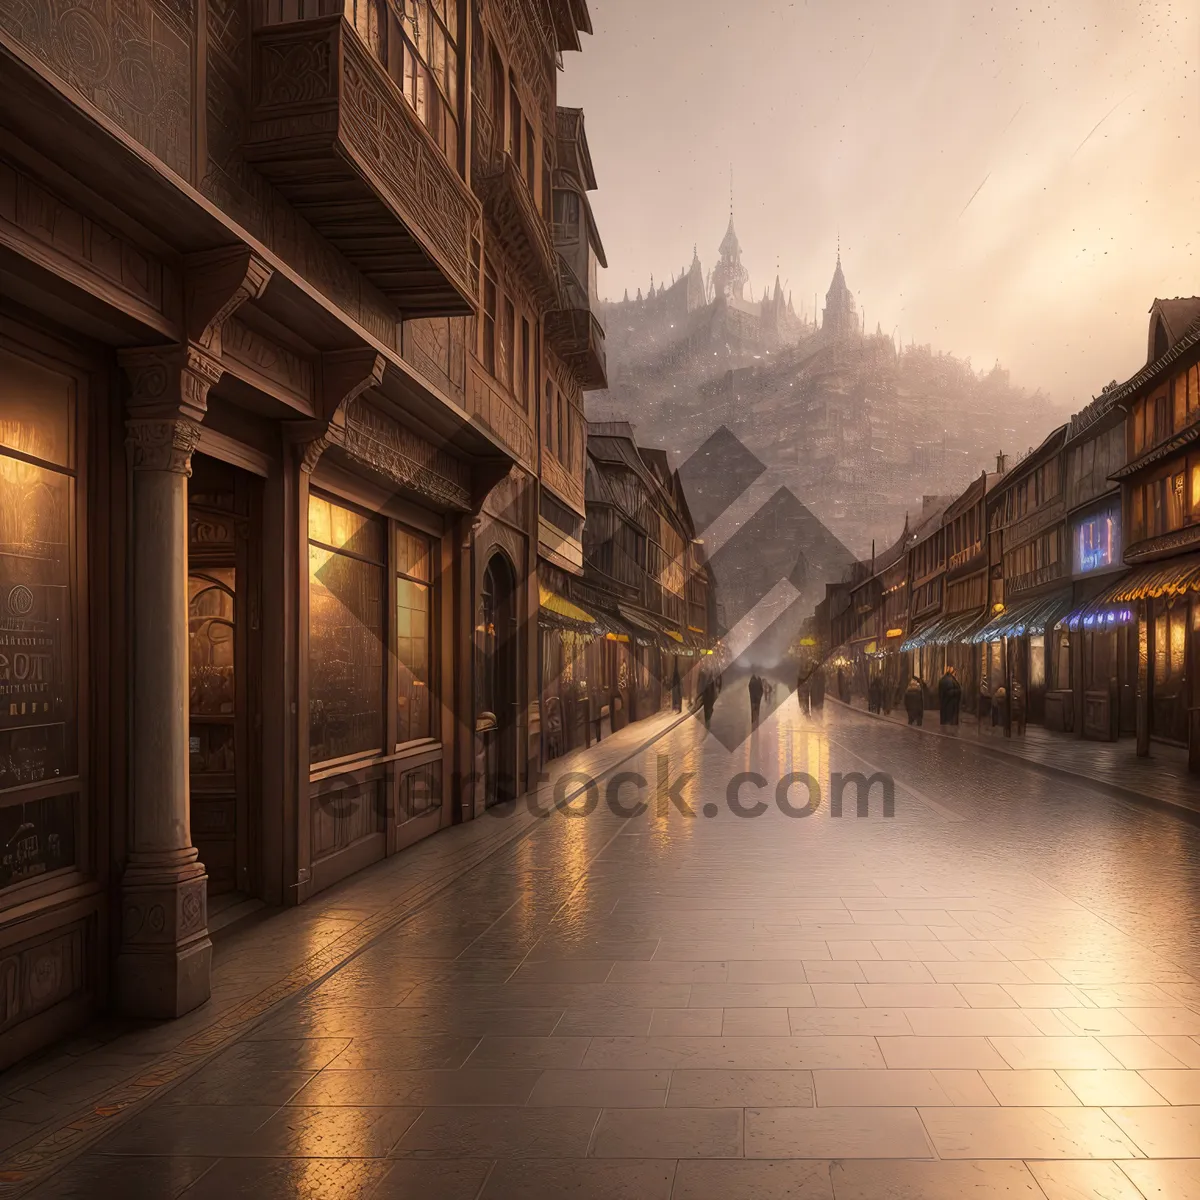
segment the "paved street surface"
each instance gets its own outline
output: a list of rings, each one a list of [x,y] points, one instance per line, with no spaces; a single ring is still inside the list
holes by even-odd
[[[437,1200],[561,1197],[643,1200],[908,1200],[1004,1197],[1200,1198],[1200,829],[1185,819],[983,751],[969,741],[925,737],[834,705],[806,720],[780,684],[775,711],[733,752],[690,717],[620,767],[647,779],[650,811],[626,819],[600,802],[589,816],[513,817],[475,825],[511,830],[454,883],[429,897],[213,1050],[177,1083],[151,1090],[33,1193],[40,1197],[419,1197]],[[323,913],[354,911],[409,883],[404,855],[339,888]],[[860,818],[851,786],[839,819],[831,816],[830,774],[877,771],[895,776],[895,816],[884,817],[880,785]],[[780,779],[810,773],[821,788],[811,816],[783,815],[775,801]],[[729,682],[714,721],[726,742],[749,720],[745,687]],[[292,927],[285,913],[219,950],[226,971],[273,926],[282,945]],[[742,805],[767,804],[760,816],[734,815],[726,788],[742,772]],[[443,856],[483,835],[467,826],[438,836]],[[811,797],[797,780],[785,799],[798,814]],[[612,798],[632,807],[637,783],[626,779]],[[418,846],[410,863],[440,861]]]

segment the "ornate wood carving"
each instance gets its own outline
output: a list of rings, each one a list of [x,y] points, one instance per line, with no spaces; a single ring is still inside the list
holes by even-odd
[[[130,383],[130,394],[127,407],[132,415],[144,419],[172,419],[179,417],[199,423],[207,412],[207,390],[221,378],[222,369],[219,363],[197,347],[187,346],[151,347],[120,351],[118,357]]]
[[[565,467],[552,454],[544,454],[541,463],[541,478],[548,487],[582,516],[585,512],[585,497],[583,479],[577,477]]]
[[[344,445],[346,438],[346,407],[369,388],[377,386],[382,382],[386,364],[384,356],[370,349],[362,348],[323,354],[321,361],[321,385],[319,397],[319,417],[314,421],[293,422],[292,435],[301,448],[301,469],[311,475],[321,456],[330,445]]]
[[[151,419],[132,419],[127,422],[127,445],[131,453],[132,465],[135,471],[166,471],[190,477],[192,456],[200,440],[199,425],[189,420]]]
[[[87,975],[85,968],[85,926],[80,923],[37,941],[13,948],[0,959],[0,1032],[45,1011],[83,989]]]
[[[260,386],[272,386],[303,404],[312,405],[315,400],[315,378],[314,363],[252,329],[237,317],[230,317],[223,324],[221,338],[222,361],[240,366],[243,370],[235,372]]]
[[[471,358],[468,411],[500,438],[522,465],[531,470],[535,463],[534,435],[527,415],[518,409],[496,386],[481,365]]]
[[[1151,561],[1193,551],[1200,548],[1200,525],[1192,525],[1179,530],[1150,538],[1137,543],[1130,547],[1125,554],[1125,561],[1131,564]]]
[[[262,297],[272,277],[274,270],[247,247],[239,245],[189,256],[186,262],[186,322],[188,339],[207,353],[219,358],[221,354],[222,326],[245,301]]]
[[[103,296],[117,307],[167,334],[178,337],[178,316],[173,273],[162,262],[101,223],[83,214],[9,162],[0,161],[0,242],[94,294]]]
[[[535,204],[524,178],[507,151],[484,168],[484,172],[474,183],[483,200],[487,221],[502,243],[506,255],[518,269],[524,286],[543,309],[556,308],[559,302],[559,281],[556,254],[548,226]]]
[[[471,511],[470,479],[466,466],[360,398],[347,405],[344,447],[348,453],[391,481],[401,489],[415,494],[435,507]]]
[[[343,256],[311,227],[261,175],[247,164],[243,152],[243,140],[250,113],[250,6],[243,0],[206,0],[206,121],[207,162],[200,164],[201,190],[371,335],[388,347],[398,349],[397,321],[393,307]]]
[[[193,55],[194,51],[193,6],[178,0],[19,0],[0,5],[0,28],[67,85],[183,178],[190,178]]]
[[[472,313],[475,303],[470,274],[470,240],[478,218],[478,204],[382,67],[341,16],[287,25],[266,26],[255,33],[255,100],[245,153],[334,245],[404,311],[415,316]]]
[[[433,318],[404,322],[402,352],[404,359],[433,384],[461,405],[465,405],[466,340],[467,318]]]

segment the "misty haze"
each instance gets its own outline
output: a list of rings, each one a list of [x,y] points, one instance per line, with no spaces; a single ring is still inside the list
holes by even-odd
[[[1013,1200],[1200,1200],[1200,9],[1194,0],[725,0],[0,0],[0,1200]]]

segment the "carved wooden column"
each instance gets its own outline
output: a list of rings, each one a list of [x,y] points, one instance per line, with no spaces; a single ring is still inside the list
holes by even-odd
[[[129,852],[121,888],[121,946],[117,962],[117,998],[122,1013],[161,1018],[180,1016],[209,997],[211,948],[206,925],[206,873],[191,842],[189,812],[189,699],[187,482],[210,387],[221,377],[220,364],[195,347],[126,351],[121,360],[131,384],[127,441],[132,459],[133,644],[130,825]]]

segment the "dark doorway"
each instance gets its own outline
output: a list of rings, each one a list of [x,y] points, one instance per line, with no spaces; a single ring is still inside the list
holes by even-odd
[[[504,555],[494,554],[488,563],[483,576],[480,602],[477,733],[482,743],[484,803],[487,807],[513,799],[517,791],[517,734],[518,672],[516,602],[516,578]]]
[[[257,840],[253,817],[257,810],[258,744],[259,615],[255,587],[256,548],[251,536],[256,498],[255,479],[243,472],[197,453],[189,486],[189,534],[188,589],[189,611],[190,815],[192,840],[207,871],[211,915],[242,896],[255,893]],[[229,897],[213,906],[212,898]]]

